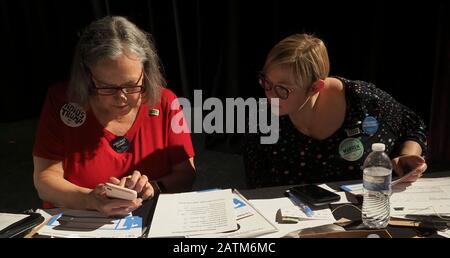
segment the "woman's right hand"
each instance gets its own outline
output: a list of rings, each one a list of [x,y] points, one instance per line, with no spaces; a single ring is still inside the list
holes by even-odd
[[[108,198],[106,195],[104,184],[99,184],[96,188],[91,191],[88,196],[89,206],[107,216],[125,216],[136,209],[142,205],[142,199],[140,198],[131,201],[127,200],[116,199]]]

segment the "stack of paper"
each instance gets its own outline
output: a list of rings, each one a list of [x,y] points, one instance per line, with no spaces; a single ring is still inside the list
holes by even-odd
[[[407,215],[442,215],[446,216],[450,215],[450,177],[443,178],[422,178],[411,184],[398,184],[393,189],[393,193],[390,199],[391,205],[391,216],[400,217],[404,217]]]
[[[94,211],[53,209],[51,210],[38,210],[38,212],[46,218],[48,222],[36,232],[40,235],[55,237],[70,238],[137,238],[142,236],[142,218],[137,216],[131,216],[131,215],[118,219],[106,217],[98,212]]]
[[[269,220],[277,227],[278,231],[271,234],[265,234],[258,237],[277,238],[285,236],[289,233],[295,231],[302,229],[319,226],[330,224],[332,224],[336,221],[330,209],[314,210],[314,215],[311,217],[306,216],[303,211],[301,211],[299,207],[294,204],[289,198],[284,197],[282,198],[271,199],[257,200],[250,200],[251,204],[257,209]],[[298,223],[294,224],[283,224],[277,222],[276,216],[278,209],[282,209],[285,212],[289,212],[296,215],[299,219]]]
[[[197,238],[240,237],[252,237],[277,231],[277,228],[265,218],[242,196],[236,191],[232,192],[230,188],[225,190],[220,190],[174,194],[163,194],[159,196],[148,237],[193,237]]]
[[[233,209],[231,189],[223,190],[201,192],[194,192],[171,194],[161,194],[158,199],[148,237],[181,237],[197,235],[218,233],[237,229],[236,219],[236,215]]]
[[[247,200],[238,192],[234,190],[233,195],[234,208],[236,215],[236,222],[238,226],[236,230],[214,234],[209,234],[197,235],[193,237],[200,238],[243,238],[256,237],[267,234],[277,232],[278,230],[276,226],[272,223],[265,217]]]

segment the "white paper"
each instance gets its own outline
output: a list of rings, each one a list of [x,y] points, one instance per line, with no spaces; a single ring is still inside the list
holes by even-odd
[[[363,184],[361,183],[357,183],[359,184],[352,184],[344,185],[340,186],[341,189],[347,192],[350,192],[355,195],[363,195]],[[409,179],[414,176],[415,171],[411,171],[411,172],[391,182],[391,187],[393,187],[397,185],[398,184],[402,184],[404,181]],[[411,183],[407,183],[405,184],[409,184]]]
[[[238,193],[233,193],[233,198],[234,208],[236,212],[237,217],[237,221],[238,229],[230,232],[226,232],[213,234],[196,235],[192,237],[201,238],[246,238],[259,236],[265,234],[276,232],[278,230],[276,226],[259,213],[249,202],[242,197],[237,194]]]
[[[233,203],[236,216],[237,221],[238,220],[246,217],[251,216],[255,214],[255,211],[247,204],[245,200],[243,200],[240,196],[235,193],[233,193]]]
[[[36,232],[40,235],[65,238],[136,238],[142,236],[142,218],[130,215],[120,219],[108,218],[98,212],[94,211],[55,209],[49,210],[38,210],[37,212],[44,216],[48,221]]]
[[[449,238],[450,238],[450,230],[446,230],[444,231],[437,231],[437,234],[444,237]]]
[[[340,188],[347,192],[349,192],[355,195],[363,195],[363,184],[361,183],[357,183],[359,184],[355,184],[341,185]]]
[[[424,215],[437,214],[446,215],[450,214],[450,177],[443,178],[421,178],[413,183],[401,184],[396,185],[393,189],[393,192],[390,199],[391,207],[391,216],[403,217],[405,215],[409,214]]]
[[[29,216],[30,215],[22,214],[18,214],[4,213],[0,213],[0,230],[2,230],[6,228],[12,224],[21,220]]]
[[[299,222],[295,224],[281,224],[276,221],[276,214],[279,209],[301,209],[295,206],[289,198],[285,197],[282,198],[269,199],[257,200],[250,200],[250,202],[255,208],[259,210],[261,214],[265,217],[277,227],[279,231],[277,232],[260,236],[258,237],[271,238],[279,238],[284,236],[291,232],[302,229],[319,226],[330,224],[337,222],[332,214],[330,209],[314,210],[314,215],[311,217],[307,217],[305,214],[305,220]]]
[[[237,229],[236,216],[233,206],[233,197],[231,189],[222,190],[201,192],[193,192],[174,194],[161,194],[158,199],[148,237],[171,237],[190,236],[202,234],[211,234],[235,230]]]

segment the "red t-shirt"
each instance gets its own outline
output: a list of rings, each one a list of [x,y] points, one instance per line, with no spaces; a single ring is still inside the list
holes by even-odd
[[[85,111],[78,105],[67,101],[66,92],[67,88],[63,85],[57,85],[50,88],[41,114],[33,151],[34,156],[52,160],[62,160],[65,179],[81,187],[93,188],[100,183],[106,183],[111,176],[119,178],[131,174],[134,170],[138,170],[152,180],[159,178],[170,173],[171,167],[194,156],[194,152],[189,132],[176,133],[171,128],[171,122],[174,115],[181,124],[187,125],[183,115],[177,115],[181,109],[174,93],[162,87],[161,94],[161,101],[153,107],[144,104],[140,106],[135,122],[124,136],[130,141],[130,149],[122,153],[116,152],[109,144],[118,137],[105,129],[99,122],[91,110]],[[171,111],[171,105],[174,100],[176,109]]]

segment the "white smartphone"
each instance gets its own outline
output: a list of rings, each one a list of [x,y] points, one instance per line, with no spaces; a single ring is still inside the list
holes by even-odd
[[[116,198],[126,200],[133,200],[137,198],[137,192],[133,190],[119,186],[114,184],[108,183],[106,183],[105,186],[106,191],[106,195],[111,198]]]

